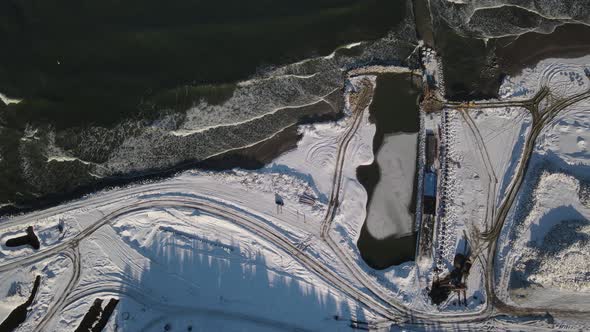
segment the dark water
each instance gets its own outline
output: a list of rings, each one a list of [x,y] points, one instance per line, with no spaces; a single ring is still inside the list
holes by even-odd
[[[430,10],[428,0],[413,0],[413,10],[415,19],[415,23],[417,32],[419,38],[424,41],[425,45],[432,47],[435,47],[434,40],[434,34],[432,22],[430,15]]]
[[[409,74],[387,74],[378,76],[376,89],[370,109],[370,120],[376,124],[376,132],[373,142],[373,150],[376,157],[386,135],[396,133],[415,133],[419,131],[418,97],[421,91],[416,85]],[[361,232],[357,245],[365,262],[373,268],[382,269],[414,259],[416,234],[407,235],[407,234],[394,235],[381,240],[374,238],[369,232],[366,225],[372,221],[366,220]],[[368,192],[367,209],[370,205],[372,199],[383,199],[373,196],[374,190],[380,179],[383,172],[387,172],[387,169],[382,169],[376,160],[371,165],[361,166],[357,169],[357,177]],[[414,187],[406,189],[413,192],[411,197],[415,197],[416,181],[414,181]],[[413,201],[409,208],[412,215],[415,210],[415,202]],[[392,223],[400,223],[400,220],[391,220]],[[408,176],[414,176],[413,172]]]
[[[22,194],[19,204],[2,206],[0,210],[0,215],[16,214],[53,206],[68,200],[79,198],[88,193],[107,188],[123,186],[141,181],[157,181],[173,176],[177,173],[189,169],[225,170],[237,167],[248,169],[258,169],[270,162],[278,155],[296,147],[297,143],[301,136],[297,131],[297,124],[338,120],[342,116],[343,100],[343,89],[335,92],[323,102],[290,109],[298,114],[297,119],[293,124],[270,137],[251,146],[229,150],[219,155],[202,160],[190,159],[166,169],[154,169],[117,176],[112,176],[90,183],[81,183],[77,178],[79,185],[75,188],[56,190],[52,193],[28,199]],[[77,175],[74,168],[70,173],[56,175],[50,179],[58,181]],[[277,122],[281,115],[282,110],[273,114],[270,119],[262,118],[259,122],[273,121]],[[0,182],[17,183],[13,177],[0,178]],[[236,135],[235,129],[230,128],[227,134]],[[1,189],[7,189],[0,187],[0,199],[3,193]],[[255,125],[251,130],[260,130]],[[220,137],[228,140],[227,136],[223,135]],[[26,186],[21,186],[18,190],[22,190]],[[67,170],[57,170],[63,172]]]
[[[163,2],[156,0],[130,0],[124,1],[102,0],[80,1],[58,0],[50,2],[36,1],[0,1],[0,38],[3,50],[0,54],[0,92],[27,100],[17,105],[4,120],[11,128],[28,123],[50,123],[59,128],[90,123],[108,125],[133,114],[148,116],[152,109],[141,103],[148,101],[161,105],[172,103],[171,97],[178,86],[191,85],[191,96],[197,99],[204,96],[218,101],[231,94],[232,85],[214,86],[219,83],[230,83],[250,76],[263,67],[288,63],[315,55],[327,55],[338,46],[354,41],[375,39],[383,36],[405,17],[405,2],[384,0],[308,0],[286,1],[255,0],[251,1],[228,0],[210,1],[173,0]]]
[[[503,71],[509,74],[518,74],[523,68],[533,66],[543,59],[551,57],[569,58],[578,57],[585,55],[590,54],[590,27],[585,25],[577,24],[566,24],[556,28],[554,32],[550,34],[528,33],[521,36],[517,39],[513,38],[506,38],[498,39],[496,43],[497,48],[496,53],[498,57],[498,62]]]
[[[295,109],[234,128],[220,128],[182,138],[151,131],[150,126],[168,115],[173,119],[171,126],[182,125],[187,108],[204,99],[210,105],[223,103],[236,92],[236,81],[266,72],[274,67],[315,56],[328,54],[341,45],[360,40],[373,41],[354,49],[338,51],[334,61],[318,64],[314,61],[295,69],[304,74],[320,72],[319,79],[308,84],[334,85],[333,67],[356,65],[356,57],[362,57],[359,63],[407,59],[416,42],[411,33],[405,33],[408,1],[368,0],[239,1],[235,0],[209,1],[187,0],[157,1],[153,0],[107,1],[90,0],[80,2],[59,0],[49,3],[34,1],[0,1],[0,39],[4,48],[0,55],[0,92],[12,97],[25,99],[21,104],[0,105],[0,205],[11,202],[19,206],[11,212],[23,211],[49,205],[105,187],[127,183],[129,178],[140,179],[153,175],[168,174],[202,161],[206,157],[229,149],[250,145],[277,133],[280,129],[309,117]],[[265,86],[252,92],[253,98],[263,95],[276,95],[277,104],[294,103],[293,91],[273,90]],[[93,163],[69,162],[48,162],[47,158],[56,154],[48,149],[52,132],[57,147],[69,155]],[[115,165],[133,165],[120,170],[113,166],[103,174],[97,174],[96,168],[118,157],[119,153],[127,157]],[[264,158],[247,158],[248,167],[263,162],[283,150],[266,147]],[[382,43],[381,37],[399,28],[405,37]],[[236,164],[232,153],[218,167],[226,168]],[[28,128],[39,130],[34,138],[22,140]],[[134,146],[121,147],[128,139],[140,139]],[[313,95],[316,89],[305,86],[302,94]],[[236,113],[243,113],[238,104],[235,108]]]
[[[446,97],[451,100],[465,100],[497,98],[500,85],[504,76],[517,74],[524,68],[533,66],[541,60],[550,57],[556,57],[565,58],[582,56],[590,53],[590,27],[579,24],[566,24],[557,28],[553,33],[545,34],[532,32],[524,34],[518,37],[505,37],[497,39],[491,39],[486,43],[482,40],[471,36],[463,35],[448,27],[444,21],[435,21],[435,39],[437,50],[442,57],[446,87]]]
[[[497,60],[494,52],[496,44],[493,40],[487,43],[479,39],[463,36],[450,28],[443,22],[439,22],[435,27],[435,37],[437,50],[442,57],[446,92],[446,97],[451,100],[468,100],[493,98],[497,96],[502,77],[501,71],[497,64]]]

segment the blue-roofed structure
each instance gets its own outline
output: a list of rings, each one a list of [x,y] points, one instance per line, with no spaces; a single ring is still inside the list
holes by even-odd
[[[435,173],[431,172],[427,172],[425,173],[424,184],[424,196],[429,197],[436,197],[436,195],[437,177]]]

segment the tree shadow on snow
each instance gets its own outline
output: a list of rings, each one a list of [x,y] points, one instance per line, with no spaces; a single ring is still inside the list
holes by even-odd
[[[108,325],[118,331],[302,331],[313,330],[350,331],[351,319],[365,321],[364,311],[358,306],[349,306],[348,302],[328,293],[321,291],[322,285],[314,284],[314,280],[306,281],[282,271],[290,266],[293,272],[301,269],[291,267],[293,262],[284,251],[274,251],[283,257],[267,265],[266,257],[259,251],[251,251],[250,246],[241,247],[239,242],[224,244],[214,237],[210,238],[198,234],[177,232],[172,228],[160,226],[149,247],[140,247],[137,242],[127,242],[131,247],[149,259],[144,268],[137,268],[137,262],[129,262],[124,271],[125,280],[120,289],[120,302]],[[249,241],[254,244],[260,242],[253,235]],[[271,266],[281,266],[279,271],[270,271]]]

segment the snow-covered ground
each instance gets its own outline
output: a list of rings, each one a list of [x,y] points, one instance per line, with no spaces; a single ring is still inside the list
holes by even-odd
[[[496,273],[498,287],[497,293],[505,302],[525,307],[582,310],[590,306],[590,296],[588,266],[590,248],[588,244],[590,209],[582,194],[582,187],[590,181],[590,154],[586,147],[586,142],[590,137],[590,100],[584,99],[564,109],[546,126],[538,137],[523,185],[511,210],[500,238],[497,258],[499,268]],[[587,91],[590,87],[590,80],[583,71],[589,67],[590,56],[574,59],[548,59],[541,62],[534,68],[526,70],[518,77],[508,79],[502,88],[507,94],[531,96],[543,84],[549,86],[552,94],[544,106],[558,99]]]
[[[343,168],[343,182],[340,192],[340,203],[330,235],[355,264],[354,274],[359,273],[376,288],[400,302],[421,309],[425,308],[422,297],[417,295],[424,291],[417,283],[415,276],[415,263],[409,262],[383,270],[374,270],[364,262],[356,245],[366,216],[367,192],[356,178],[356,169],[361,165],[367,165],[373,162],[372,142],[375,131],[375,125],[370,122],[368,110],[365,110],[362,122],[347,150],[347,158]],[[272,166],[276,168],[278,164],[288,165],[291,169],[310,174],[321,191],[328,197],[330,193],[335,160],[337,151],[337,143],[345,128],[346,122],[352,120],[348,117],[333,124],[321,124],[302,126],[301,131],[305,135],[298,145],[297,149],[278,158]],[[369,79],[374,85],[376,81],[375,76],[356,76],[349,79],[348,90],[358,85],[362,80]],[[328,251],[321,251],[325,256],[317,257],[326,264],[335,264],[329,258],[333,256]],[[347,93],[345,103],[346,107],[345,112],[349,112],[350,108],[349,93]],[[413,157],[408,159],[413,165],[415,161],[415,151],[411,151]],[[410,145],[415,147],[416,137],[412,136]],[[399,148],[402,144],[396,144]]]
[[[550,87],[551,93],[554,97],[563,97],[586,91],[590,86],[590,82],[587,77],[584,70],[590,67],[590,55],[579,58],[569,59],[559,59],[551,58],[540,61],[535,67],[524,69],[520,75],[513,77],[506,77],[499,91],[502,99],[526,99],[532,97],[541,87],[546,86]]]
[[[165,207],[131,213],[98,231],[82,245],[81,256],[92,262],[92,269],[85,269],[81,279],[56,329],[64,330],[80,321],[83,312],[77,308],[87,308],[97,296],[121,298],[114,319],[110,320],[109,327],[132,331],[149,330],[162,331],[167,323],[179,330],[186,330],[189,325],[199,329],[214,328],[223,319],[231,324],[220,328],[231,330],[232,323],[248,330],[267,329],[346,329],[347,321],[334,321],[333,315],[369,319],[361,307],[302,267],[296,260],[263,239],[257,237],[228,221],[191,209]]]
[[[424,84],[430,84],[433,80],[436,88],[435,92],[440,99],[444,99],[445,91],[444,76],[443,74],[442,59],[439,57],[434,49],[428,47],[424,47],[421,51],[421,56],[422,62],[424,69]]]
[[[590,131],[590,101],[583,100],[568,107],[547,125],[537,139],[523,187],[506,221],[498,247],[498,293],[502,299],[511,303],[507,291],[512,269],[522,274],[520,278],[546,290],[526,293],[532,299],[524,301],[524,294],[519,293],[518,303],[525,306],[561,308],[573,308],[589,301],[589,295],[585,289],[587,281],[587,232],[588,208],[579,197],[581,181],[590,181],[590,160],[586,145]],[[443,271],[451,271],[454,254],[461,251],[466,236],[473,252],[485,252],[485,243],[478,235],[489,229],[495,215],[495,211],[503,202],[519,166],[526,139],[532,128],[533,118],[529,110],[519,107],[480,108],[470,109],[457,107],[443,112],[443,119],[429,125],[433,128],[448,121],[448,126],[442,125],[442,138],[448,147],[447,158],[448,176],[441,179],[441,192],[445,192],[438,205],[444,204],[444,214],[437,219],[441,226],[436,235],[434,246],[435,265]],[[588,91],[590,82],[585,72],[590,56],[577,59],[549,59],[542,61],[534,68],[526,69],[519,76],[506,78],[500,90],[502,100],[523,100],[531,98],[545,85],[551,92],[539,106],[540,115],[551,105],[565,98]],[[467,282],[468,307],[478,308],[478,301],[472,301],[473,294],[480,300],[485,293],[482,261],[476,260]],[[547,232],[563,234],[563,238],[576,240],[560,240],[556,237],[546,236]],[[552,175],[539,176],[545,168],[552,169]],[[565,283],[575,283],[576,295]],[[421,268],[421,277],[428,277],[427,270]],[[554,301],[561,294],[569,300]],[[448,302],[441,307],[454,310]]]
[[[64,292],[67,285],[67,280],[71,279],[73,274],[73,267],[72,260],[68,258],[69,253],[62,253],[50,258],[35,263],[10,270],[2,273],[2,278],[0,278],[0,294],[4,294],[0,307],[0,320],[4,320],[16,307],[26,302],[30,295],[33,288],[34,281],[37,276],[41,276],[39,289],[32,304],[26,321],[19,327],[18,331],[32,331],[39,321],[44,317],[55,298],[60,294]]]
[[[82,276],[66,306],[48,330],[62,331],[77,325],[95,298],[121,297],[121,301],[109,326],[113,331],[115,324],[124,330],[162,330],[165,324],[206,327],[226,319],[252,331],[270,327],[276,329],[347,329],[351,319],[372,320],[374,316],[303,266],[289,254],[250,232],[233,224],[231,220],[215,218],[197,210],[148,205],[144,208],[121,215],[81,242]],[[282,173],[273,173],[269,170],[251,173],[237,170],[223,174],[188,172],[168,181],[136,186],[93,195],[87,199],[60,207],[38,217],[34,225],[42,241],[42,250],[49,250],[79,234],[102,217],[126,206],[133,206],[149,200],[171,198],[213,197],[217,201],[239,206],[246,213],[248,206],[255,207],[256,212],[276,222],[273,226],[297,244],[306,245],[313,241],[313,234],[318,234],[323,202],[313,207],[298,203],[297,191],[315,192],[313,188],[299,177]],[[3,261],[8,262],[32,254],[32,249],[2,248]],[[37,306],[49,307],[60,292],[55,290],[44,298],[36,297]],[[282,213],[278,216],[274,202],[276,192],[280,192],[285,202]],[[63,286],[71,279],[66,270],[53,272]],[[334,258],[319,252],[314,255],[321,256],[337,270]],[[5,237],[17,234],[20,226],[14,225]],[[22,330],[29,330],[37,321],[31,318]],[[4,287],[10,288],[11,278],[3,275]],[[59,221],[65,226],[62,233],[56,230]],[[22,283],[31,284],[30,272]],[[34,307],[31,315],[43,316]],[[343,321],[335,321],[334,314],[343,317]],[[95,206],[96,210],[88,210],[87,206]],[[52,263],[47,262],[47,266],[58,267]],[[315,251],[314,245],[308,251]]]
[[[501,276],[502,286],[507,288],[500,293],[519,305],[546,308],[579,309],[579,305],[590,304],[590,279],[588,275],[590,258],[590,225],[588,221],[590,217],[590,207],[583,205],[579,196],[580,181],[576,177],[559,172],[542,171],[539,175],[530,200],[530,211],[522,215],[523,220],[518,220],[510,242],[511,247],[516,248],[505,253],[504,259],[506,269]]]
[[[501,204],[514,175],[533,119],[526,109],[514,107],[468,110],[449,109],[426,120],[431,127],[442,126],[441,140],[447,150],[442,167],[448,170],[439,178],[445,194],[438,199],[445,212],[436,222],[446,226],[434,238],[435,260],[406,263],[376,272],[363,261],[356,245],[366,214],[367,193],[356,177],[356,167],[373,163],[372,141],[376,130],[365,108],[359,127],[346,150],[338,206],[326,240],[321,240],[321,230],[329,202],[339,145],[354,120],[350,98],[362,82],[376,83],[374,75],[349,77],[346,85],[344,118],[335,122],[303,125],[298,128],[303,136],[295,149],[280,156],[263,169],[252,171],[237,169],[222,172],[186,171],[169,179],[103,191],[50,209],[5,219],[0,222],[2,245],[7,238],[22,233],[26,226],[33,225],[41,243],[40,257],[30,248],[0,248],[0,291],[7,294],[0,307],[0,321],[13,307],[25,301],[36,275],[42,275],[41,286],[21,331],[31,330],[58,304],[59,310],[43,329],[51,332],[75,328],[96,298],[120,298],[120,302],[109,323],[108,330],[152,331],[197,329],[208,330],[349,330],[350,319],[375,322],[383,317],[359,302],[361,297],[443,317],[485,310],[484,272],[481,261],[475,261],[467,280],[467,308],[453,303],[453,296],[438,307],[431,305],[426,293],[435,264],[445,271],[451,270],[454,254],[463,249],[466,233],[474,251],[479,250],[474,234],[490,227],[494,209]],[[574,289],[563,286],[571,275],[587,278],[582,272],[587,261],[587,243],[576,242],[563,248],[546,234],[557,232],[588,236],[588,226],[578,222],[589,217],[588,203],[580,197],[583,182],[590,180],[588,153],[585,146],[588,138],[589,105],[586,100],[564,110],[539,136],[523,191],[508,219],[498,247],[500,295],[508,292],[507,282],[513,268],[526,260],[536,260],[542,254],[546,259],[524,277],[552,291],[558,288],[573,293]],[[508,78],[502,87],[503,99],[529,98],[545,83],[555,90],[553,100],[582,91],[589,86],[587,77],[577,78],[590,58],[546,61],[518,77]],[[400,135],[387,138],[382,148],[392,150],[383,156],[405,168],[395,155],[400,154],[413,165],[416,159],[395,148],[401,139],[411,141],[415,151],[416,135]],[[290,250],[290,245],[340,279],[329,280]],[[399,182],[412,181],[390,173],[376,190],[387,190]],[[586,300],[587,285],[581,282],[575,295]],[[441,75],[433,58],[428,69],[434,75]],[[535,247],[539,242],[557,248],[551,252]],[[564,220],[576,220],[572,227],[559,227]],[[567,264],[567,269],[555,269],[551,262]],[[551,173],[536,172],[549,162]],[[315,197],[315,204],[309,205],[300,197]],[[378,237],[389,231],[384,228],[373,230]],[[535,202],[526,200],[535,192]],[[73,288],[62,296],[73,280]],[[549,298],[535,299],[537,304]]]
[[[3,239],[23,232],[23,223],[34,226],[42,244],[42,251],[63,252],[72,241],[79,241],[81,262],[79,280],[55,318],[46,326],[46,330],[62,330],[77,325],[95,299],[115,297],[121,300],[109,324],[109,330],[162,330],[166,324],[179,328],[216,326],[221,321],[230,321],[223,328],[239,326],[246,330],[275,329],[332,330],[349,329],[350,319],[373,321],[378,318],[373,312],[310,270],[288,252],[255,233],[238,225],[228,216],[215,216],[194,208],[174,206],[173,202],[197,200],[211,203],[256,218],[343,278],[360,292],[367,292],[325,243],[319,240],[320,228],[330,193],[338,144],[352,120],[350,103],[347,99],[344,119],[336,122],[300,126],[303,138],[296,149],[281,156],[265,168],[256,171],[234,170],[223,172],[188,171],[167,180],[108,190],[51,209],[3,220]],[[342,200],[333,228],[339,240],[371,280],[383,291],[406,301],[411,299],[397,294],[412,280],[411,265],[368,275],[372,270],[362,262],[356,243],[365,216],[366,192],[356,179],[356,167],[373,161],[372,144],[375,127],[369,122],[367,107],[358,131],[349,144],[343,172]],[[29,321],[20,328],[27,330],[38,323],[42,314],[36,307],[48,308],[56,304],[60,291],[53,288],[53,296],[37,297]],[[0,262],[8,264],[34,253],[31,248],[1,248]],[[70,265],[51,273],[64,286],[72,277],[70,260],[64,260]],[[375,83],[375,76],[350,78],[349,93],[363,78]],[[317,198],[314,206],[299,202],[303,193]],[[23,269],[31,269],[37,264],[50,264],[44,260],[21,264]],[[4,287],[9,288],[12,282],[21,282],[15,278],[5,278]],[[279,211],[275,203],[278,195],[285,205]],[[42,284],[41,290],[51,294],[52,290]],[[32,278],[28,276],[22,282],[30,286]],[[15,297],[10,303],[23,300]]]

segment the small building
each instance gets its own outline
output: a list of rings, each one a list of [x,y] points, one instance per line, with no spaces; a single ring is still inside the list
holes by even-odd
[[[424,180],[423,205],[423,210],[425,214],[435,215],[436,207],[436,194],[437,178],[436,173],[429,171],[425,173]]]
[[[424,179],[424,196],[427,197],[431,197],[435,198],[436,197],[437,177],[436,173],[429,171],[428,170],[425,174]]]

